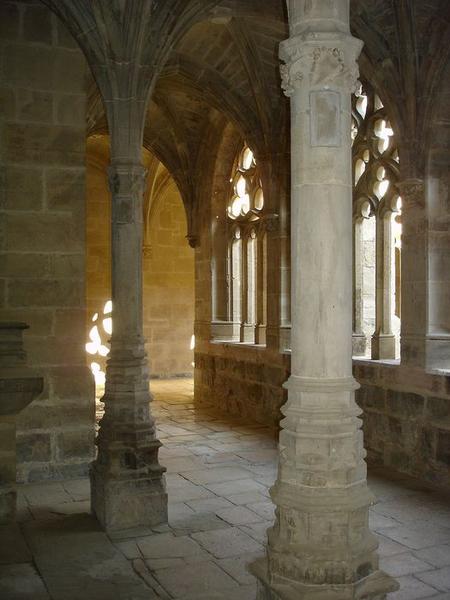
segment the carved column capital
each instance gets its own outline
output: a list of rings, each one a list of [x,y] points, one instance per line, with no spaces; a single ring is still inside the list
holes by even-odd
[[[280,58],[285,64],[280,66],[280,70],[283,90],[286,96],[291,97],[298,88],[305,84],[307,88],[324,89],[339,89],[344,92],[352,93],[358,90],[360,86],[358,79],[359,75],[359,68],[356,60],[363,44],[357,39],[347,35],[339,35],[337,38],[317,40],[308,36],[295,36],[281,43],[280,48]]]
[[[121,224],[130,224],[139,221],[142,217],[142,209],[141,205],[145,189],[147,170],[141,165],[137,163],[112,163],[108,170],[109,185],[113,199],[112,219],[114,223]]]
[[[141,164],[135,164],[121,163],[117,164],[113,163],[107,169],[110,189],[113,196],[126,196],[128,195],[133,196],[139,194],[143,195],[146,181],[147,171]]]
[[[425,191],[424,180],[417,178],[411,178],[400,182],[397,185],[405,207],[415,207],[424,208],[425,204]]]

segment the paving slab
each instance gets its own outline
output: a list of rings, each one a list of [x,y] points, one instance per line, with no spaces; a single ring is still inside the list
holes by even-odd
[[[32,555],[17,523],[0,526],[0,565],[25,563],[32,562]]]
[[[49,595],[44,584],[35,567],[31,564],[11,564],[9,565],[0,565],[0,596],[1,600],[52,600]]]
[[[176,536],[172,533],[158,534],[137,540],[138,547],[145,559],[172,559],[176,558],[183,559],[191,563],[198,562],[211,559],[211,557],[199,543],[187,536]]]
[[[199,533],[195,533],[191,536],[216,558],[224,558],[242,555],[248,553],[254,553],[258,552],[262,553],[263,547],[249,536],[237,528],[233,528]]]
[[[106,534],[100,530],[98,523],[91,515],[74,515],[46,521],[33,521],[24,525],[24,535],[33,553],[35,563],[53,600],[86,600],[90,598],[97,600],[147,600],[157,597],[134,571],[131,564],[113,545]]]
[[[192,566],[176,567],[157,571],[156,577],[162,586],[176,599],[184,600],[188,596],[195,598],[200,598],[203,594],[205,598],[214,598],[213,593],[218,590],[238,589],[238,583],[216,564],[211,561],[202,564],[201,569],[193,569]]]

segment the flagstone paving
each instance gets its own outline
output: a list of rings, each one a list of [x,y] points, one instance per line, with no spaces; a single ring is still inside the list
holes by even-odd
[[[268,490],[276,475],[276,432],[258,424],[227,416],[208,406],[195,407],[192,380],[153,380],[151,385],[155,400],[152,406],[163,445],[160,453],[161,461],[167,468],[167,483],[169,498],[169,524],[150,529],[144,527],[107,536],[89,513],[89,481],[85,479],[19,486],[18,526],[0,528],[0,599],[5,600],[136,600],[158,598],[170,600],[251,600],[255,598],[255,581],[245,566],[263,552],[267,529],[272,523],[273,509]],[[380,470],[371,470],[369,482],[378,500],[371,510],[371,527],[380,540],[381,567],[397,578],[401,586],[399,591],[389,596],[389,600],[450,599],[450,499],[412,479]]]

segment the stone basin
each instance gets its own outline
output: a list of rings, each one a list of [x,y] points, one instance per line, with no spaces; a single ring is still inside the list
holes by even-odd
[[[35,371],[27,367],[26,360],[26,354],[23,347],[23,331],[29,327],[25,323],[17,322],[0,322],[0,436],[3,441],[0,451],[0,524],[9,523],[15,520],[16,511],[16,417],[25,408],[43,391],[43,378],[38,376]]]
[[[26,364],[26,355],[24,350],[22,337],[24,330],[28,329],[28,324],[20,322],[0,322],[0,416],[17,416],[43,389],[43,378],[37,376],[33,370],[28,368]]]
[[[13,416],[17,415],[36,398],[36,396],[42,392],[43,388],[43,379],[40,377],[30,377],[24,374],[24,377],[9,377],[2,372],[0,376],[0,417],[9,415]]]

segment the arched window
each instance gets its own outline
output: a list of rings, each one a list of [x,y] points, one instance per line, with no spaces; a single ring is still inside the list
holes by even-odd
[[[368,83],[364,83],[360,92],[353,97],[352,118],[353,162],[354,276],[353,355],[366,355],[376,359],[393,359],[399,355],[400,299],[401,201],[396,186],[399,174],[399,156],[394,133],[386,110],[381,100]]]
[[[228,295],[229,319],[234,325],[233,329],[235,341],[265,344],[266,315],[265,286],[266,276],[266,237],[262,220],[264,205],[264,197],[259,169],[254,154],[246,144],[236,159],[230,182],[230,195],[227,207],[228,255]]]

